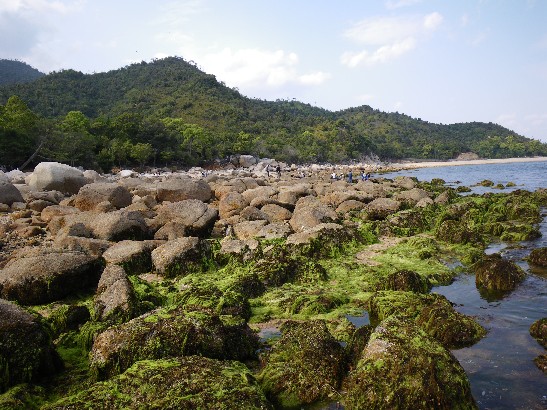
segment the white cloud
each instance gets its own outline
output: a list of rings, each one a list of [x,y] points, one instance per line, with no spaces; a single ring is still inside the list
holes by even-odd
[[[53,11],[59,13],[66,13],[78,7],[83,3],[80,0],[69,2],[42,0],[0,0],[0,13],[40,13]]]
[[[300,59],[295,53],[282,50],[275,51],[256,49],[248,49],[234,50],[225,47],[221,52],[209,54],[199,60],[206,72],[215,73],[216,77],[230,86],[245,87],[257,87],[265,85],[272,88],[280,87],[287,84],[316,85],[324,83],[331,76],[327,73],[318,72],[299,74],[297,68]]]
[[[378,63],[383,63],[407,53],[416,47],[418,39],[437,29],[443,23],[443,17],[438,11],[422,16],[382,17],[362,20],[344,33],[345,37],[357,43],[371,47],[358,51],[348,51],[343,53],[341,57],[341,63],[351,68],[363,64],[371,65]]]

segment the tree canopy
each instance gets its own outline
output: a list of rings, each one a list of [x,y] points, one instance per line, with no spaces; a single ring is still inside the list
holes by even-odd
[[[386,159],[447,159],[456,157],[459,153],[473,151],[484,157],[502,157],[532,155],[547,155],[547,144],[521,136],[497,124],[476,122],[446,125],[434,124],[397,113],[387,113],[364,106],[334,112],[292,100],[267,101],[247,98],[200,70],[193,64],[177,56],[164,59],[138,63],[105,73],[85,74],[72,70],[54,72],[29,82],[0,86],[0,165],[19,167],[38,147],[42,147],[34,162],[45,159],[107,170],[113,166],[173,165],[184,166],[203,165],[232,154],[245,153],[292,162],[340,162],[356,160],[373,154]]]

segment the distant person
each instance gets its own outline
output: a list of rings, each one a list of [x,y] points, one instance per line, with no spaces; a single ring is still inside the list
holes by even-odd
[[[352,170],[350,170],[348,174],[348,183],[352,183],[353,181],[353,177]]]
[[[368,172],[365,176],[365,181],[367,181],[371,178],[371,174],[369,173]]]
[[[270,164],[267,164],[266,169],[267,175],[269,178],[270,174]]]
[[[281,170],[280,165],[277,165],[275,171],[276,169],[276,172],[279,179],[281,176]]]
[[[333,171],[331,175],[331,179],[333,180],[337,180],[337,176],[335,172]]]
[[[364,171],[361,171],[360,177],[362,181],[365,181],[366,176]]]

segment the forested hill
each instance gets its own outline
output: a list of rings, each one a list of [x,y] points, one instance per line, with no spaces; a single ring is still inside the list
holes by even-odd
[[[291,162],[342,162],[374,154],[384,158],[416,158],[443,159],[452,158],[463,152],[473,151],[484,157],[499,157],[533,155],[547,155],[547,145],[518,135],[507,129],[493,123],[473,123],[446,125],[434,124],[397,113],[387,113],[365,106],[334,112],[295,101],[278,100],[274,102],[247,98],[180,57],[169,58],[139,63],[105,73],[85,74],[72,70],[51,73],[30,83],[0,86],[0,115],[0,145],[3,141],[10,147],[17,144],[17,160],[10,160],[9,154],[0,152],[0,164],[14,165],[32,151],[32,145],[44,145],[42,158],[63,160],[81,164],[100,165],[104,168],[117,164],[162,162],[189,165],[208,162],[215,158],[237,153],[249,153],[264,157],[272,157]],[[11,123],[14,110],[24,110],[36,123],[23,130],[21,124]],[[18,144],[12,143],[15,134],[20,135]]]
[[[25,63],[20,61],[14,60],[0,59],[0,85],[22,83],[26,83],[32,81],[45,75],[45,74]]]

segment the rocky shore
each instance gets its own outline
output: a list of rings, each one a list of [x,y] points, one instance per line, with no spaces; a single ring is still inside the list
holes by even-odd
[[[137,173],[128,169],[108,176],[55,163],[40,163],[31,174],[14,171],[0,175],[0,408],[95,409],[116,408],[298,408],[306,404],[338,402],[348,409],[477,408],[465,373],[449,349],[477,343],[487,332],[475,319],[457,312],[447,298],[429,292],[433,285],[450,283],[456,273],[448,261],[460,261],[467,270],[475,272],[479,291],[493,297],[511,292],[526,276],[514,262],[482,252],[490,240],[520,241],[537,237],[542,207],[547,206],[547,190],[463,197],[439,180],[424,183],[408,177],[383,179],[380,172],[397,169],[389,164],[372,163],[349,166],[294,166],[242,155],[221,169]],[[535,324],[530,332],[545,347],[545,321]],[[347,318],[368,312],[372,323],[360,327]],[[547,266],[544,249],[530,257],[530,263]],[[535,362],[545,372],[545,355]],[[365,181],[359,174],[369,172],[373,175]]]

